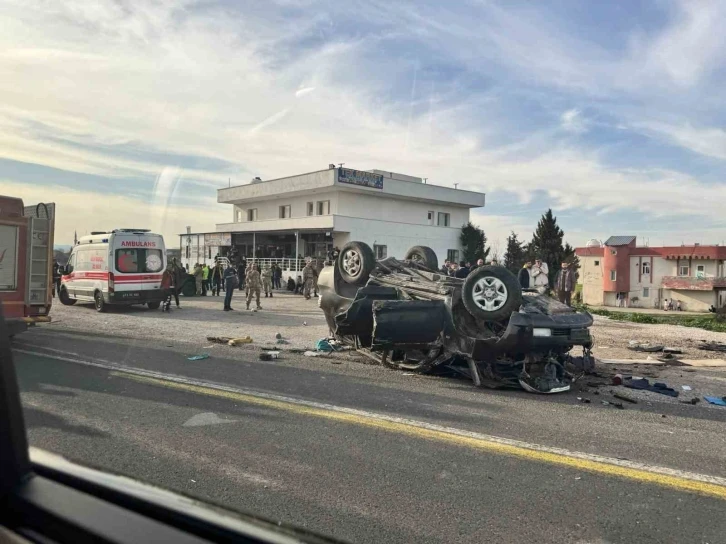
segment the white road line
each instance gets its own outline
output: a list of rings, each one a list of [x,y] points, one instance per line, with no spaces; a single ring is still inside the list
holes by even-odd
[[[327,410],[406,425],[521,448],[643,471],[722,486],[726,486],[726,478],[690,472],[651,464],[575,451],[489,435],[412,419],[306,400],[200,380],[123,365],[100,359],[88,360],[22,349],[14,349],[15,352],[44,357],[81,365],[116,371],[133,375],[155,378],[183,384],[209,388],[304,406],[318,409]],[[59,354],[61,350],[52,350]],[[72,352],[67,355],[77,355]]]

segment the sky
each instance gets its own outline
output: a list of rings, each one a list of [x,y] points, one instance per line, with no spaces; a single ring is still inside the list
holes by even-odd
[[[0,194],[23,197],[27,204],[52,201],[58,205],[56,244],[71,244],[74,234],[122,226],[147,227],[162,232],[171,247],[188,224],[196,232],[210,231],[233,216],[229,206],[216,203],[216,188],[323,169],[332,162],[363,170],[375,168],[428,178],[428,183],[486,192],[488,206],[472,211],[472,219],[501,250],[512,230],[528,242],[541,214],[552,207],[568,242],[579,247],[589,239],[631,234],[651,245],[725,242],[726,102],[722,96],[726,77],[726,1],[684,0],[452,2],[424,1],[273,0],[264,2],[77,0],[34,2],[3,0],[0,9]]]

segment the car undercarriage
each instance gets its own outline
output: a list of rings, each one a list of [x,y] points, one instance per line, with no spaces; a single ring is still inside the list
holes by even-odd
[[[391,258],[375,261],[371,248],[360,242],[351,242],[344,247],[333,264],[323,268],[319,275],[320,305],[333,336],[375,358],[388,367],[426,374],[456,374],[468,377],[478,386],[519,388],[536,393],[555,393],[569,390],[575,379],[593,368],[592,341],[589,328],[594,321],[588,312],[578,312],[554,299],[533,289],[521,289],[513,274],[502,266],[482,266],[472,270],[466,279],[454,278],[439,272],[435,254],[429,247],[417,246],[409,250],[404,260]],[[573,355],[577,346],[583,351]]]

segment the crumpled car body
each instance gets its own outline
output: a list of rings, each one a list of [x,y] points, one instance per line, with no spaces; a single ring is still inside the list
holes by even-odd
[[[344,281],[339,264],[324,267],[319,276],[320,305],[332,334],[337,340],[378,354],[385,366],[425,373],[459,373],[471,378],[475,384],[494,387],[511,386],[538,393],[554,393],[568,390],[579,372],[591,369],[594,362],[590,350],[593,342],[589,329],[594,320],[588,312],[578,312],[546,295],[526,289],[521,292],[521,305],[505,319],[489,320],[472,314],[463,303],[465,280],[450,277],[431,270],[414,261],[389,258],[377,262],[366,281],[357,285]],[[574,357],[569,354],[576,345],[582,347],[582,356]]]

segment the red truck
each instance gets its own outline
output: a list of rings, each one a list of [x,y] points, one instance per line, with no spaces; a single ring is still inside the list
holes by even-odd
[[[0,196],[0,301],[11,336],[23,331],[37,322],[48,322],[53,297],[52,274],[55,204],[42,204],[26,207],[20,198]]]

